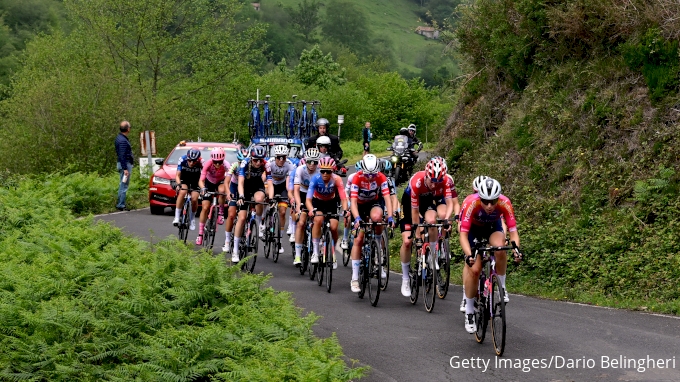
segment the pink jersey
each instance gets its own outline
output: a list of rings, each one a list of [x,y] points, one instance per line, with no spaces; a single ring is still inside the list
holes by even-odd
[[[408,189],[411,199],[411,206],[414,210],[419,208],[419,197],[430,197],[439,198],[444,197],[444,199],[449,199],[453,198],[451,185],[448,183],[448,179],[438,183],[432,183],[433,188],[428,188],[425,182],[425,171],[420,171],[413,175],[409,182]]]
[[[204,163],[200,178],[200,180],[207,180],[213,184],[217,184],[221,182],[225,179],[227,170],[230,166],[229,162],[225,161],[223,163],[220,167],[213,166],[212,159],[211,159]]]
[[[390,197],[389,188],[386,176],[382,173],[379,173],[372,178],[367,178],[363,173],[363,171],[359,171],[352,179],[350,189],[350,198],[357,198],[357,203],[362,204],[378,200],[380,196],[379,191],[381,192],[383,197],[386,198]]]
[[[491,214],[487,214],[482,205],[479,195],[476,193],[465,198],[461,210],[461,232],[469,232],[472,225],[478,226],[482,226],[494,223],[503,217],[505,220],[509,231],[512,232],[517,230],[514,210],[510,201],[506,196],[500,195],[494,210]]]

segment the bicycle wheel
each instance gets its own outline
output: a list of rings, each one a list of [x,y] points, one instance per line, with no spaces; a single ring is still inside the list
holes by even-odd
[[[186,244],[189,228],[191,218],[190,213],[189,203],[187,201],[183,207],[179,229],[179,239]]]
[[[272,242],[272,248],[273,252],[272,254],[272,258],[275,263],[278,261],[279,255],[279,250],[281,247],[281,239],[279,215],[278,210],[275,209],[271,217],[272,221],[272,227],[273,227],[270,231],[270,239]]]
[[[377,305],[382,287],[382,279],[381,275],[382,271],[382,250],[376,239],[374,239],[371,244],[371,249],[370,260],[368,265],[369,269],[368,274],[368,281],[369,297],[372,307]]]
[[[383,292],[386,288],[389,280],[390,271],[389,262],[390,264],[389,242],[389,238],[388,229],[384,229],[383,233],[383,237],[382,244],[383,242],[382,255],[382,266],[385,272],[386,277],[382,280],[381,289]]]
[[[476,341],[481,344],[484,340],[487,327],[488,323],[488,318],[487,299],[484,295],[484,289],[485,285],[484,278],[480,277],[477,296],[475,299],[475,316],[477,328],[475,334]]]
[[[271,222],[271,216],[268,212],[265,216],[265,228],[264,241],[265,239],[264,248],[264,255],[265,259],[268,259],[271,252],[272,247],[272,243],[270,235],[271,229],[270,230]]]
[[[318,286],[322,285],[324,280],[324,276],[326,261],[326,251],[324,234],[322,231],[322,238],[324,238],[319,245],[319,251],[318,262],[316,265],[316,279]]]
[[[258,225],[255,219],[250,219],[249,227],[249,235],[246,239],[247,243],[246,248],[246,261],[244,265],[246,271],[252,273],[256,262],[258,247]]]
[[[366,254],[365,245],[361,249],[360,267],[359,271],[359,275],[360,291],[358,294],[359,298],[363,299],[366,291],[367,281],[367,277],[368,273],[367,264],[368,260],[367,259],[368,255]]]
[[[491,282],[492,291],[490,299],[490,304],[492,308],[491,314],[491,320],[492,336],[494,345],[494,349],[497,356],[502,356],[504,351],[506,334],[506,323],[505,310],[504,289],[501,285],[497,275],[493,275]]]
[[[342,250],[343,262],[343,266],[347,267],[348,263],[350,262],[351,254],[351,249],[353,245],[353,236],[350,230],[350,234],[348,236],[348,248]]]
[[[212,250],[216,231],[217,210],[217,206],[212,206],[210,212],[211,216],[206,222],[204,227],[203,240],[203,247],[207,249]]]
[[[395,187],[399,185],[399,177],[401,170],[402,169],[398,166],[396,166],[394,170],[394,183]]]
[[[326,234],[324,237],[325,249],[326,247],[325,255],[326,263],[325,276],[326,288],[328,293],[331,293],[332,277],[334,260],[335,248],[330,232],[326,232]]]
[[[437,289],[437,293],[439,298],[444,299],[448,293],[450,278],[450,263],[451,257],[449,247],[449,241],[447,237],[442,242],[441,250],[437,258],[439,265],[438,278]]]
[[[419,287],[421,280],[421,265],[418,259],[414,246],[412,246],[411,264],[409,274],[409,282],[411,290],[410,300],[411,304],[415,304],[417,302],[419,293]]]
[[[431,247],[427,246],[424,251],[425,261],[425,266],[422,272],[423,293],[424,303],[427,312],[431,312],[433,310],[435,302],[435,291],[437,283],[436,282],[437,273],[435,271],[435,257]]]

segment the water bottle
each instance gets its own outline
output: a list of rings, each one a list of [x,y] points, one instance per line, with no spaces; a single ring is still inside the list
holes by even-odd
[[[487,278],[484,284],[485,285],[483,293],[485,297],[488,297],[488,293],[491,288],[491,280]]]

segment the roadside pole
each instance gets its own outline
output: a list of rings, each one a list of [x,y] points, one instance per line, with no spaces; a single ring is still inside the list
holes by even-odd
[[[344,122],[344,115],[338,115],[338,138],[340,137],[341,129],[341,127]]]

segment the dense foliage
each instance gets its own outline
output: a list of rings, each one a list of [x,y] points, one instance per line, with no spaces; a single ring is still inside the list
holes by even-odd
[[[477,0],[458,8],[460,14],[453,42],[464,59],[468,74],[463,82],[457,107],[451,117],[440,147],[446,151],[464,190],[475,175],[484,174],[498,178],[516,207],[523,244],[530,258],[508,278],[510,290],[609,304],[680,313],[679,265],[680,203],[678,187],[680,156],[677,128],[680,116],[677,110],[679,73],[677,40],[680,30],[674,18],[680,10],[676,2],[643,0],[627,2],[579,0],[546,1],[540,0]]]
[[[80,202],[64,200],[64,193],[53,190],[65,177],[52,176],[50,182],[26,180],[13,184],[14,188],[0,188],[0,260],[3,264],[0,285],[0,343],[4,349],[0,356],[0,378],[4,380],[97,381],[102,380],[186,381],[192,380],[241,381],[319,380],[344,381],[360,376],[362,369],[347,369],[336,339],[319,340],[312,336],[313,313],[303,318],[288,294],[276,292],[265,286],[266,277],[240,274],[237,267],[225,267],[223,260],[205,252],[197,253],[173,239],[151,244],[123,235],[120,230],[104,223],[96,223],[90,218],[75,220],[70,210],[80,210]],[[40,203],[36,203],[35,194],[40,195]],[[84,184],[79,191],[89,190]]]

